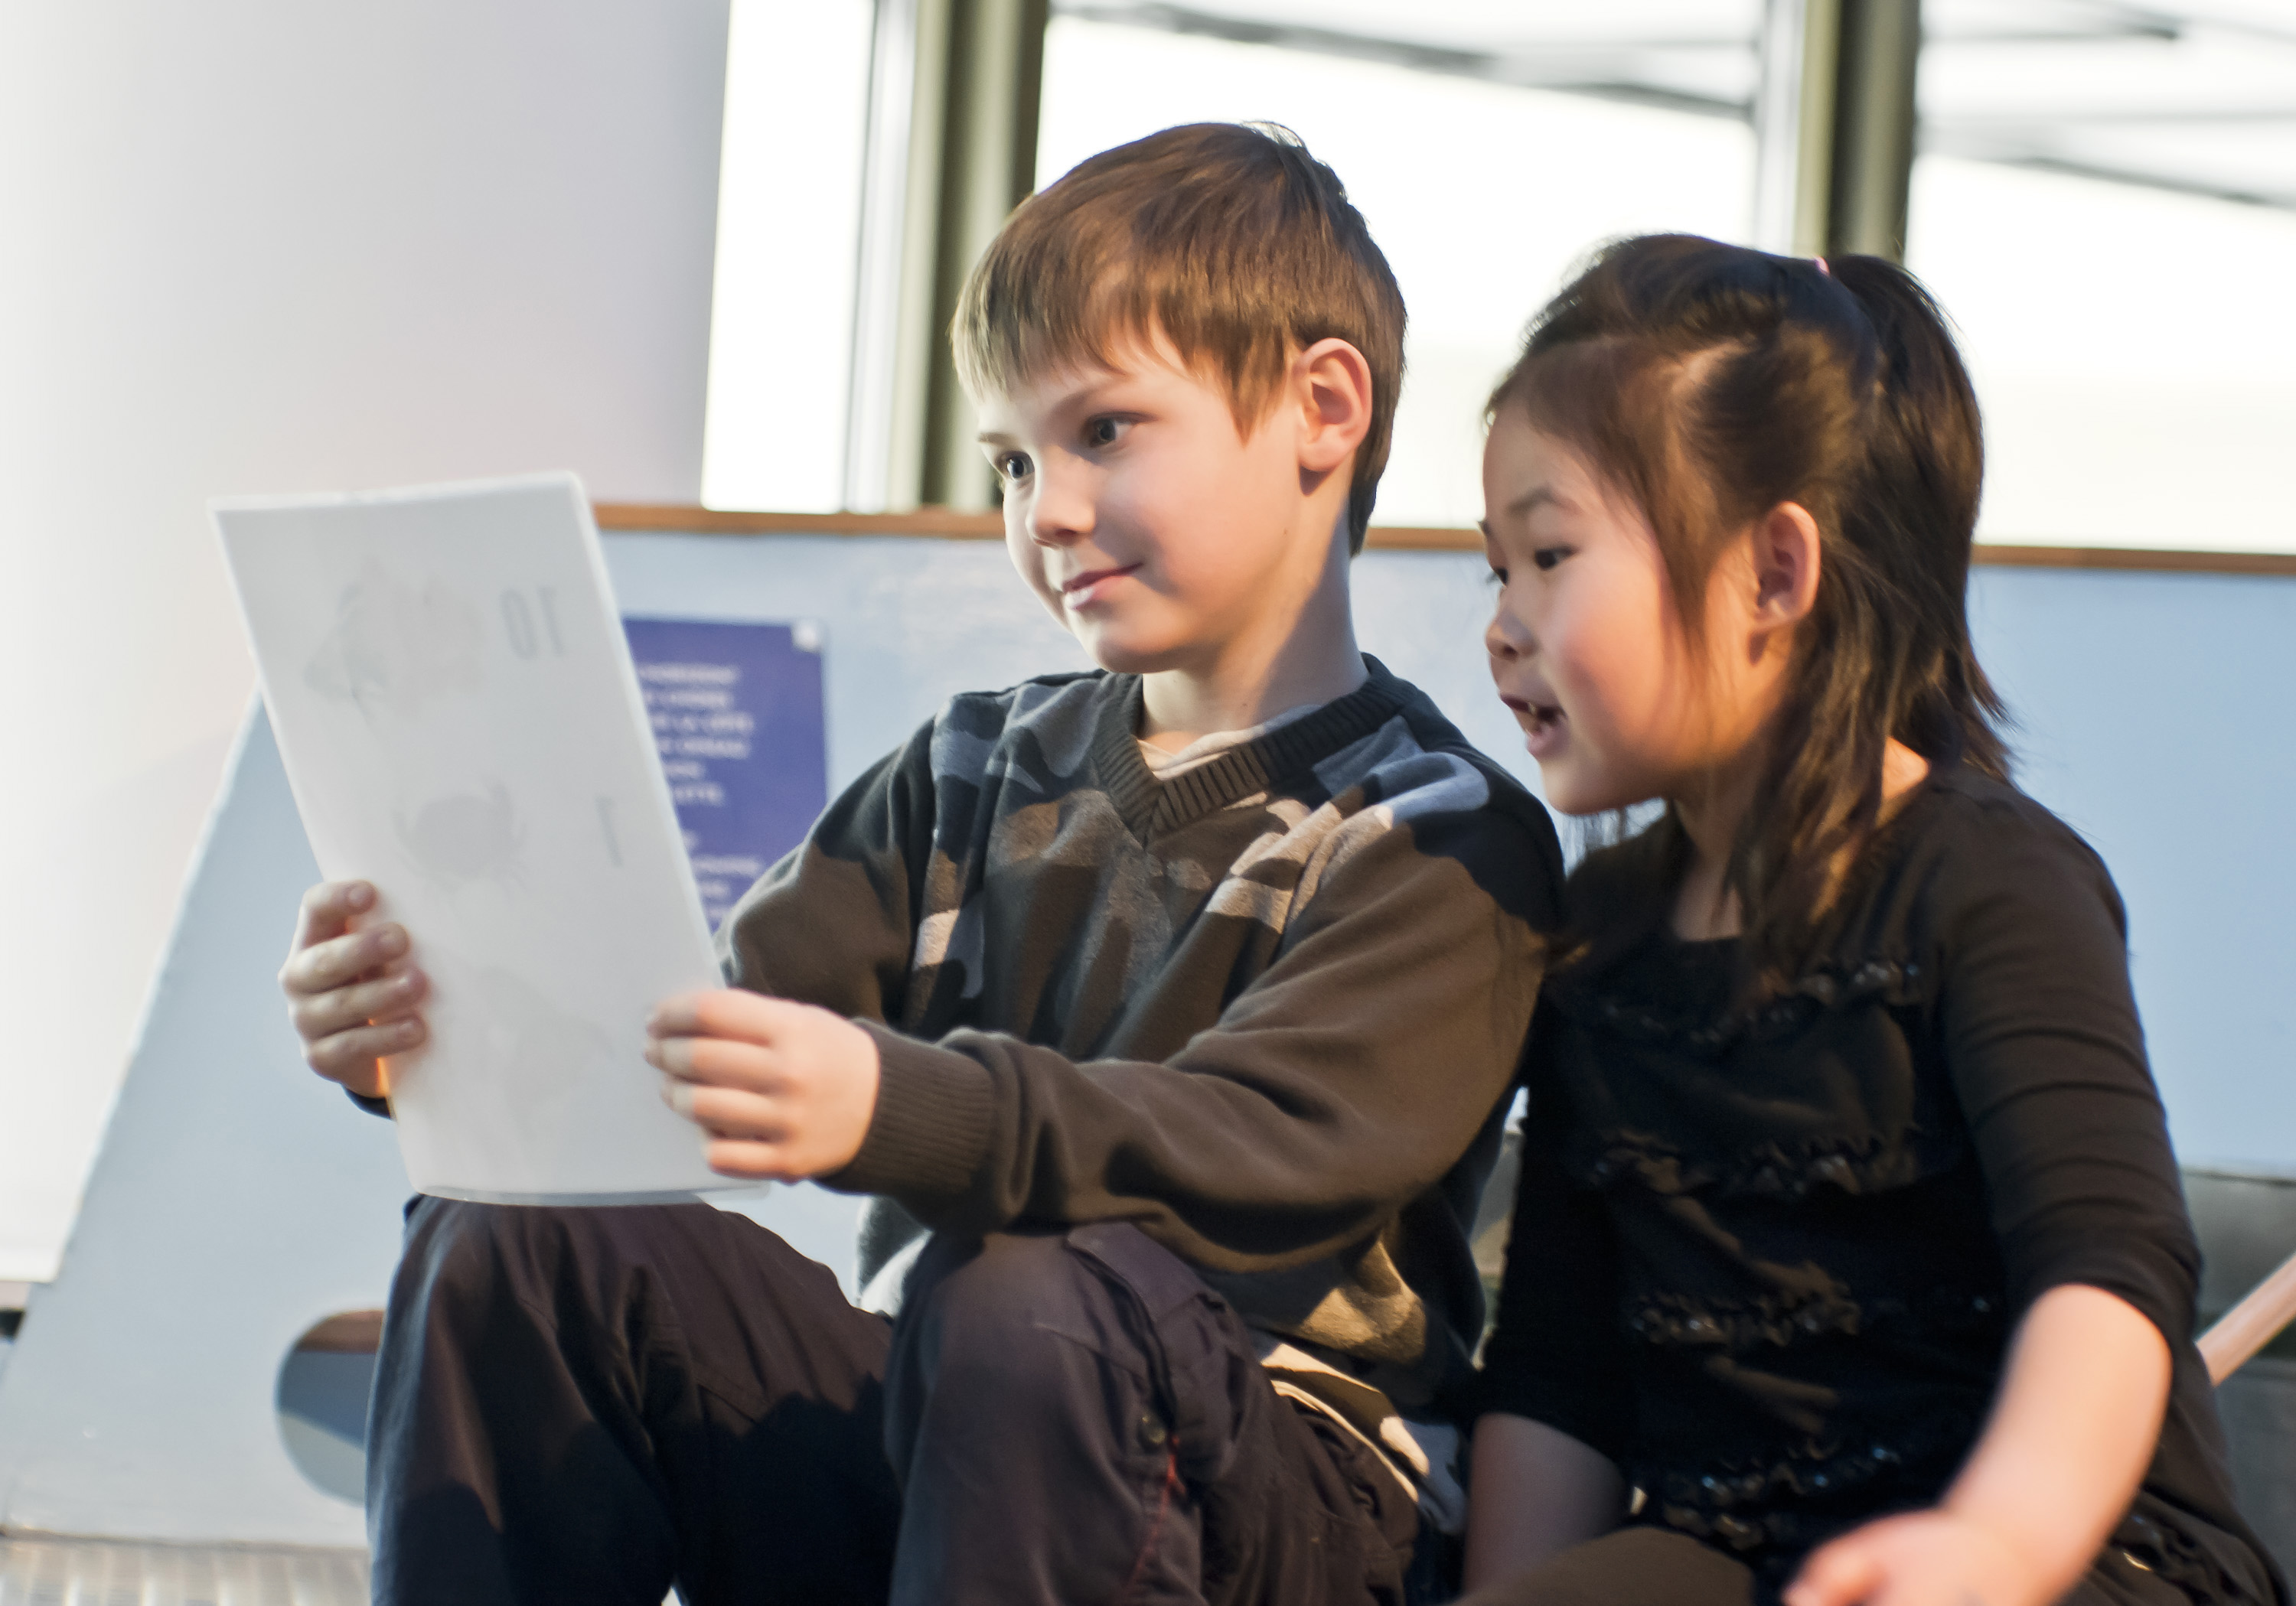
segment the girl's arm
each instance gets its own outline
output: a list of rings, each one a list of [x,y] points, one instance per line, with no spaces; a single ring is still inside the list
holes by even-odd
[[[1619,1316],[1618,1249],[1601,1199],[1570,1184],[1559,1153],[1569,1115],[1548,1077],[1552,1021],[1544,1011],[1534,1020],[1524,1062],[1529,1105],[1522,1126],[1519,1176],[1496,1325],[1482,1350],[1479,1416],[1472,1442],[1465,1569],[1469,1588],[1487,1586],[1614,1528],[1622,1516],[1625,1481],[1615,1461],[1631,1442],[1634,1412]]]
[[[1814,1552],[1784,1597],[1787,1606],[2044,1606],[2059,1600],[2079,1581],[2126,1510],[2151,1460],[2165,1410],[2171,1369],[2168,1345],[2154,1323],[2119,1297],[2093,1287],[2068,1283],[2052,1289],[2031,1306],[2013,1335],[2003,1383],[1986,1430],[1938,1508],[1871,1523]]]
[[[1961,832],[1938,860],[1925,900],[1930,958],[1938,977],[1937,1027],[1954,1090],[1977,1151],[2012,1309],[2021,1311],[1988,1426],[1939,1507],[1861,1528],[1811,1555],[1796,1586],[1793,1606],[1873,1602],[1874,1606],[2042,1606],[2073,1586],[2121,1516],[2153,1455],[2173,1371],[2198,1363],[2188,1348],[2199,1263],[2128,979],[2125,913],[2101,861],[2076,835],[2025,799],[2001,793],[1965,807]]]
[[[1570,1546],[1598,1536],[1617,1525],[1622,1512],[1626,1485],[1615,1463],[1591,1446],[1546,1423],[1511,1414],[1489,1413],[1480,1418],[1473,1438],[1470,1486],[1472,1493],[1466,1540],[1464,1585],[1470,1590],[1528,1569]]]

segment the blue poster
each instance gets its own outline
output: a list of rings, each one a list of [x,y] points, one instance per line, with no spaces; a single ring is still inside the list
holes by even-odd
[[[691,862],[712,930],[764,870],[800,841],[826,803],[826,758],[819,632],[810,625],[708,622],[628,617],[623,621]]]

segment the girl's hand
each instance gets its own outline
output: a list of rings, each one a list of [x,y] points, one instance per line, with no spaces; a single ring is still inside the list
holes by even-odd
[[[2004,1381],[1987,1428],[1939,1507],[1862,1526],[1814,1552],[1784,1597],[1785,1606],[2046,1606],[2065,1597],[2090,1567],[2136,1489],[2157,1442],[2172,1370],[2167,1343],[2152,1323],[2118,1296],[2084,1284],[2063,1284],[2046,1291],[2025,1313],[2012,1339]]]
[[[1964,1514],[1941,1507],[1868,1523],[1814,1551],[1783,1596],[1784,1606],[2049,1606],[2046,1582],[2004,1538]]]
[[[873,1120],[881,1076],[877,1045],[865,1030],[828,1010],[740,990],[716,990],[676,997],[660,1004],[649,1022],[647,1060],[663,1072],[665,1102],[708,1133],[707,1163],[724,1176],[798,1181],[838,1171],[856,1159]]]

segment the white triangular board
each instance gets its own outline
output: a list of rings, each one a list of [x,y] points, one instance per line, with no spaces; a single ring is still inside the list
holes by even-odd
[[[316,873],[260,708],[251,710],[199,854],[141,1033],[54,1283],[36,1289],[17,1346],[0,1378],[0,1528],[154,1539],[360,1545],[365,1536],[358,1507],[315,1488],[291,1463],[282,1440],[275,1397],[280,1364],[304,1330],[326,1315],[381,1305],[395,1263],[406,1184],[392,1132],[303,1069],[275,981],[297,899]]]
[[[407,1183],[390,1123],[364,1114],[303,1067],[276,983],[299,896],[317,874],[260,706],[251,709],[196,861],[151,1004],[55,1282],[35,1289],[20,1339],[0,1371],[0,1530],[199,1543],[363,1545],[363,1515],[355,1503],[322,1492],[289,1459],[275,1402],[281,1366],[299,1336],[325,1315],[382,1305],[398,1258]],[[843,1270],[849,1258],[853,1203],[803,1188],[718,1200],[781,1228],[796,1247]]]

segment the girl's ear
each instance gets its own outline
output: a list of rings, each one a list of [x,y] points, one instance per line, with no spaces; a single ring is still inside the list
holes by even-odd
[[[1373,381],[1366,359],[1356,347],[1342,339],[1329,336],[1306,348],[1293,361],[1292,377],[1296,403],[1303,408],[1305,427],[1301,446],[1301,466],[1322,474],[1340,467],[1368,434],[1373,407]]]
[[[1821,564],[1821,536],[1813,516],[1798,503],[1780,503],[1757,521],[1751,537],[1755,576],[1755,620],[1758,630],[1787,629],[1805,619],[1814,607]]]

